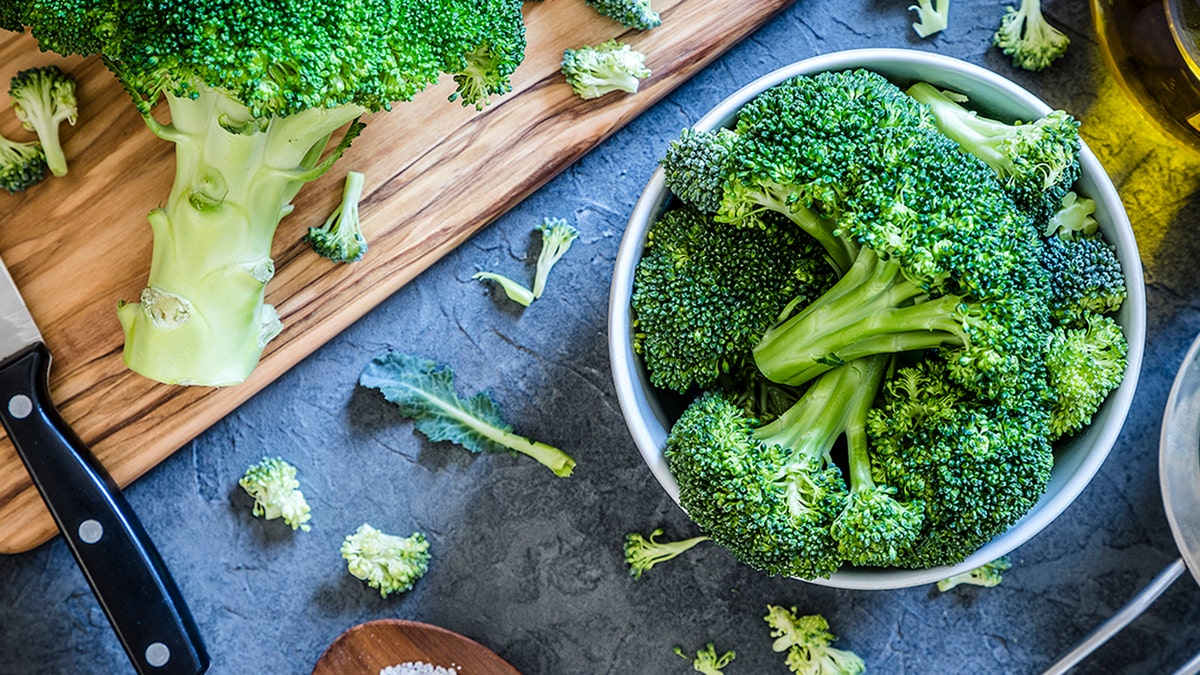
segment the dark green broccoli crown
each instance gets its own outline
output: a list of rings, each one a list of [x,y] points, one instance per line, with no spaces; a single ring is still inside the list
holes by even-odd
[[[1089,236],[1080,234],[1065,240],[1055,235],[1046,238],[1042,251],[1042,263],[1049,275],[1050,303],[1051,314],[1058,323],[1078,325],[1090,314],[1108,314],[1118,310],[1127,296],[1127,289],[1123,272],[1114,247],[1098,235]]]
[[[45,155],[40,144],[36,142],[15,142],[0,135],[0,188],[13,192],[22,191],[38,183],[44,179],[48,170]]]
[[[896,489],[890,486],[878,486],[870,489],[852,489],[848,495],[845,508],[831,526],[831,534],[837,542],[839,554],[849,563],[861,566],[890,566],[909,550],[922,532],[924,505],[919,499],[905,504],[895,498]]]
[[[737,228],[714,222],[711,217],[686,207],[669,210],[651,227],[643,256],[635,270],[632,303],[636,324],[635,348],[644,359],[654,385],[683,392],[693,386],[707,387],[744,357],[766,329],[776,321],[784,307],[794,299],[809,300],[827,289],[832,274],[818,249],[806,236],[790,227],[779,227],[771,231]]]
[[[7,30],[21,32],[23,28],[23,22],[21,18],[21,10],[20,3],[15,0],[7,0],[0,4],[0,30]]]
[[[796,458],[791,450],[780,445],[755,439],[753,422],[736,403],[723,394],[712,392],[703,394],[686,409],[669,434],[665,452],[669,467],[680,488],[680,503],[690,516],[717,544],[731,551],[741,562],[771,574],[813,578],[830,576],[840,565],[835,543],[829,534],[830,523],[843,506],[846,488],[838,467],[810,457]]]
[[[459,91],[465,104],[475,104],[488,94],[506,90],[509,76],[522,59],[525,42],[520,0],[175,0],[161,3],[143,0],[32,0],[21,14],[44,48],[62,53],[101,54],[137,98],[152,102],[163,91],[189,97],[200,83],[229,92],[257,116],[286,115],[310,108],[356,104],[371,110],[387,108],[392,101],[406,101],[435,81],[441,73],[472,73],[470,84]],[[474,74],[481,60],[488,62],[482,80]]]
[[[652,9],[650,0],[587,0],[587,4],[593,7],[599,14],[617,21],[626,27],[642,30],[648,30],[661,25],[661,17]]]
[[[1047,358],[1048,381],[1054,401],[1050,419],[1051,441],[1070,434],[1085,427],[1111,391],[1120,385],[1127,363],[1128,344],[1119,324],[1109,317],[1096,314],[1086,314],[1080,327],[1059,326],[1052,333]]]
[[[728,160],[737,135],[732,130],[723,128],[712,131],[700,131],[685,127],[677,139],[672,141],[660,163],[664,172],[664,185],[681,201],[703,212],[714,213],[720,208],[722,187],[725,178]]]
[[[349,228],[326,229],[322,228],[309,228],[304,238],[318,254],[334,262],[345,263],[355,262],[361,259],[368,249],[367,243],[361,232],[354,231]]]

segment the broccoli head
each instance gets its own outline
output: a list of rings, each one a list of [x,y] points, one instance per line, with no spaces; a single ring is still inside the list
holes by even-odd
[[[402,537],[385,533],[365,523],[352,534],[347,536],[341,545],[340,553],[347,562],[348,572],[371,587],[379,590],[382,597],[386,597],[390,594],[410,590],[427,571],[431,556],[429,542],[422,533],[417,532],[408,537]]]
[[[583,99],[593,99],[615,91],[637,93],[641,80],[650,76],[651,72],[645,65],[645,55],[613,38],[596,46],[586,45],[564,51],[561,66],[561,70],[572,90]]]
[[[0,187],[12,193],[23,191],[40,182],[46,177],[47,167],[45,155],[40,144],[36,141],[28,142],[15,141],[0,135]]]
[[[1055,322],[1071,325],[1082,324],[1090,314],[1109,314],[1119,309],[1127,296],[1125,277],[1114,247],[1097,234],[1092,236],[1081,235],[1065,240],[1056,236],[1047,237],[1043,248],[1042,263],[1049,275],[1050,304],[1051,314]]]
[[[1119,324],[1110,317],[1094,314],[1087,314],[1079,327],[1059,326],[1052,333],[1047,356],[1048,381],[1054,400],[1050,418],[1050,441],[1074,433],[1085,427],[1111,391],[1121,384],[1127,363],[1128,344]]]
[[[1066,35],[1048,23],[1041,10],[1041,0],[1022,0],[1019,9],[1008,6],[993,37],[993,44],[1001,49],[1003,53],[1012,57],[1013,64],[1021,68],[1032,71],[1040,71],[1047,67],[1054,61],[1063,56],[1069,46],[1070,40]]]
[[[657,27],[661,24],[661,17],[652,9],[650,0],[587,0],[587,4],[592,7],[600,14],[616,21],[628,28],[647,30]]]
[[[807,674],[818,673],[825,675],[859,675],[867,670],[861,658],[851,651],[838,649],[831,646],[836,638],[829,630],[828,621],[821,615],[797,616],[796,608],[768,605],[768,612],[764,618],[771,629],[771,637],[775,638],[772,647],[775,652],[787,652],[786,663],[793,673]]]
[[[55,176],[64,176],[68,169],[59,133],[60,123],[65,122],[75,125],[78,109],[75,93],[76,84],[74,79],[54,64],[20,71],[11,79],[9,93],[12,98],[13,110],[26,129],[36,132],[45,155],[47,166]]]
[[[737,134],[730,129],[722,128],[712,131],[702,131],[685,127],[677,139],[673,140],[659,163],[664,171],[664,186],[684,203],[704,213],[714,213],[720,208],[722,184],[725,178],[728,161]]]
[[[311,526],[307,523],[311,518],[310,508],[301,490],[299,482],[296,478],[297,470],[293,465],[279,458],[263,458],[260,462],[248,468],[244,475],[239,481],[239,485],[254,499],[253,514],[269,520],[280,518],[294,530],[310,531]]]

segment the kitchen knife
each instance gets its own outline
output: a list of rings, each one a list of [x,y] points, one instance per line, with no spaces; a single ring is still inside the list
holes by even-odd
[[[0,420],[138,674],[143,675],[195,675],[206,671],[209,660],[195,623],[167,568],[115,482],[57,412],[49,396],[50,354],[6,267],[0,259]]]

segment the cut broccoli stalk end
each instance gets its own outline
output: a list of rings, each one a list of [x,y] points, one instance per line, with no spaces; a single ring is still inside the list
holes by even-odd
[[[256,123],[245,107],[220,91],[202,88],[194,98],[167,96],[172,122],[166,125],[146,120],[157,134],[176,143],[177,172],[167,204],[148,215],[155,239],[148,282],[138,302],[119,304],[118,315],[125,332],[124,361],[129,368],[148,378],[171,384],[226,386],[243,382],[257,364],[265,345],[281,328],[277,311],[264,303],[265,285],[274,272],[270,246],[277,226],[299,188],[329,167],[349,142],[345,140],[318,164],[320,151],[331,134],[363,113],[357,106],[309,110]],[[352,139],[360,127],[354,122],[346,135]]]

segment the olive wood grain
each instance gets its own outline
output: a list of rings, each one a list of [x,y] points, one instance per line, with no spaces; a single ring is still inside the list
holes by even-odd
[[[433,625],[398,619],[383,619],[357,625],[340,635],[328,648],[315,665],[312,675],[378,675],[383,668],[405,663],[422,662],[453,670],[462,675],[521,675],[515,668],[484,646],[459,634]]]
[[[447,78],[412,101],[366,117],[367,129],[330,173],[301,191],[294,213],[281,221],[273,250],[278,272],[267,288],[267,298],[281,314],[286,329],[268,347],[257,370],[244,385],[220,389],[167,386],[140,377],[122,366],[123,334],[114,314],[118,300],[136,300],[150,268],[151,234],[145,215],[167,197],[173,177],[173,145],[152,135],[112,75],[95,59],[42,54],[30,36],[0,31],[0,83],[25,68],[56,62],[78,80],[79,124],[62,130],[70,172],[17,194],[0,193],[0,250],[55,358],[50,389],[62,414],[122,487],[143,474],[367,312],[469,236],[499,216],[786,6],[792,0],[658,0],[663,25],[650,31],[632,31],[598,15],[581,0],[548,0],[525,4],[528,44],[526,60],[513,77],[513,90],[480,112],[445,101],[454,86]],[[646,54],[652,73],[636,95],[612,94],[585,102],[573,94],[558,71],[563,49],[617,37]],[[30,550],[56,533],[52,522],[7,439],[0,436],[0,554]],[[360,211],[370,250],[360,263],[338,266],[315,255],[299,238],[336,206],[346,170],[362,171],[368,177]],[[13,139],[30,139],[9,110],[6,95],[0,103],[0,132]]]

